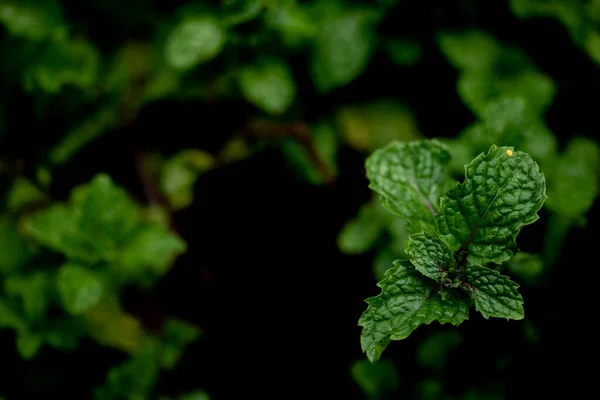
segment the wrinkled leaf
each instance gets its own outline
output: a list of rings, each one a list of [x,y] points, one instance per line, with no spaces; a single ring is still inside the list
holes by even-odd
[[[424,275],[438,282],[443,282],[450,270],[454,270],[455,264],[453,254],[443,242],[438,237],[425,232],[410,235],[406,243],[405,252],[411,256],[410,260],[416,270],[420,272]]]

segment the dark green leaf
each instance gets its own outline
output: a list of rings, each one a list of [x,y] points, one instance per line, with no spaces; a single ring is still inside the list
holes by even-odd
[[[430,278],[439,282],[443,282],[447,275],[448,271],[454,270],[455,264],[453,254],[443,242],[437,237],[425,232],[410,235],[406,243],[405,252],[411,256],[410,260],[417,271]]]
[[[468,250],[468,259],[473,264],[490,262],[501,263],[511,258],[518,250],[515,240],[522,227],[532,223],[538,219],[537,213],[546,198],[546,188],[544,176],[539,170],[537,163],[525,152],[514,151],[512,147],[497,147],[493,145],[487,154],[483,153],[466,166],[465,181],[442,198],[440,211],[435,218],[442,238],[452,251],[463,249]]]
[[[65,264],[59,270],[57,276],[57,287],[58,293],[65,308],[68,312],[74,315],[80,315],[99,302],[104,290],[102,281],[96,275],[96,274],[85,267],[75,264]]]

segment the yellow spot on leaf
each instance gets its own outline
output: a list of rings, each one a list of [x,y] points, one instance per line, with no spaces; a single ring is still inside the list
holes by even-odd
[[[513,154],[512,150],[508,149],[507,151],[506,149],[506,153],[510,158]]]

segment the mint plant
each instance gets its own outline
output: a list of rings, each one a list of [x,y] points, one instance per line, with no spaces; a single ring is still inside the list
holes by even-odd
[[[363,327],[360,344],[370,361],[377,361],[390,341],[406,339],[418,326],[436,321],[458,325],[467,319],[472,306],[487,319],[491,317],[519,320],[524,317],[523,302],[517,284],[488,265],[500,264],[511,259],[518,251],[515,240],[522,227],[539,219],[537,213],[547,198],[545,177],[529,154],[510,147],[492,145],[488,152],[481,154],[465,167],[465,180],[454,185],[448,175],[448,166],[451,156],[447,148],[435,139],[405,143],[394,142],[376,151],[367,159],[366,167],[371,189],[379,194],[382,205],[392,214],[407,221],[407,229],[411,233],[404,246],[409,259],[395,261],[378,286],[382,289],[380,295],[366,299],[368,307],[359,320],[359,325]]]

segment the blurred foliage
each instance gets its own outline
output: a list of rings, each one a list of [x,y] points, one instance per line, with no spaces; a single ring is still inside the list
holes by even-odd
[[[0,330],[28,363],[46,351],[58,358],[66,352],[78,352],[87,340],[117,351],[124,359],[107,371],[105,382],[93,390],[96,399],[209,399],[205,391],[161,393],[160,378],[175,368],[187,345],[202,339],[201,328],[168,314],[155,329],[140,315],[128,311],[124,300],[126,291],[151,292],[182,255],[190,250],[173,222],[173,216],[198,202],[197,181],[206,173],[235,164],[268,149],[276,149],[301,181],[318,186],[331,186],[343,175],[338,162],[349,151],[364,157],[393,140],[407,141],[440,134],[451,149],[453,175],[462,176],[464,164],[493,144],[514,146],[533,155],[546,175],[549,198],[544,208],[549,212],[542,256],[521,253],[500,268],[534,287],[557,258],[570,228],[583,225],[597,196],[600,159],[597,141],[578,136],[563,146],[544,118],[561,88],[517,43],[504,43],[481,27],[452,30],[446,27],[435,33],[432,45],[410,33],[416,24],[391,34],[386,27],[403,1],[315,0],[132,1],[0,0],[0,190]],[[441,54],[457,70],[456,94],[475,117],[461,132],[421,132],[415,105],[388,94],[365,99],[352,96],[354,88],[378,64],[390,65],[389,83],[430,61],[432,51]],[[338,244],[342,253],[371,256],[374,276],[379,281],[395,259],[405,258],[404,243],[408,235],[403,222],[383,211],[376,197],[368,199],[341,228]],[[576,45],[596,63],[600,63],[600,0],[511,0],[506,3],[516,17],[557,19]],[[190,104],[242,104],[248,110],[235,130],[216,151],[198,144],[218,130],[207,114],[198,114],[198,125],[182,128],[146,127],[141,134],[133,128],[141,113],[153,113],[166,100],[183,107]],[[132,150],[142,194],[117,173],[95,170],[92,179],[78,172],[77,157],[87,158],[94,144],[111,136],[128,150],[138,134],[150,142],[153,135],[175,136],[181,128],[190,138],[188,148],[168,149],[152,147]],[[424,341],[416,358],[430,374],[414,385],[417,399],[453,398],[439,373],[460,337],[443,334]],[[367,398],[381,398],[404,387],[396,361],[382,359],[377,367],[358,360],[349,372]],[[502,390],[493,384],[488,388],[469,388],[462,399],[501,398]],[[535,325],[528,325],[523,334],[532,341],[540,336]],[[64,196],[64,169],[71,175],[69,196]],[[232,106],[224,124],[240,119]]]

